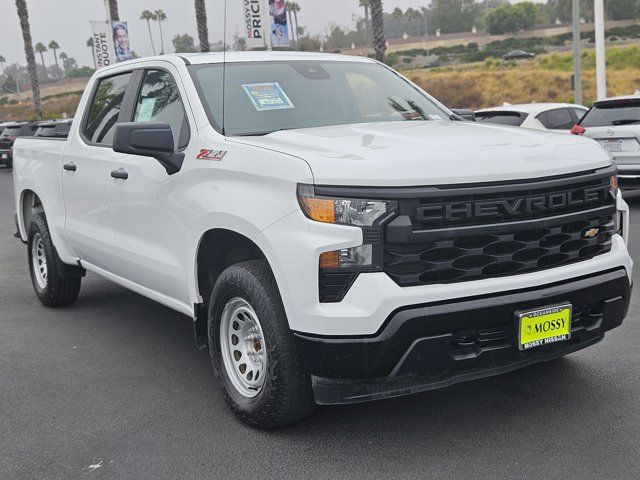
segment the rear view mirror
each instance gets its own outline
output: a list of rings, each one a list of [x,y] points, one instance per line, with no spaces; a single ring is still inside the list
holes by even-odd
[[[184,158],[184,154],[175,150],[171,126],[166,122],[126,122],[116,124],[112,149],[116,152],[142,156],[154,157],[163,165],[169,175],[175,174],[181,169]]]
[[[451,109],[455,116],[459,117],[458,119],[454,118],[451,119],[454,120],[459,120],[459,119],[471,121],[475,122],[476,118],[475,114],[473,110],[467,109]]]

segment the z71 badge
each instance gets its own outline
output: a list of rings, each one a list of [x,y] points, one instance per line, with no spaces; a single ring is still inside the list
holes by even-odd
[[[221,161],[227,153],[227,151],[205,149],[201,149],[199,153],[196,157],[197,160]]]

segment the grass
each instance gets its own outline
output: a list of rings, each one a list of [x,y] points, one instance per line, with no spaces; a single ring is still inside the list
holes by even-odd
[[[572,55],[555,53],[541,57],[532,62],[519,63],[505,62],[500,59],[488,59],[483,62],[428,70],[415,70],[403,72],[408,77],[445,104],[453,108],[482,108],[500,105],[504,102],[513,103],[548,102],[573,102],[573,94],[571,86],[571,78],[573,67]],[[609,96],[629,94],[640,88],[640,47],[636,46],[608,48],[606,53],[607,69],[607,87]],[[590,105],[596,99],[595,74],[595,55],[593,51],[584,51],[582,57],[583,104]]]

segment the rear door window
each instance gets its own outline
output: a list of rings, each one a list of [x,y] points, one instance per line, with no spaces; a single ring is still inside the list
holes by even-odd
[[[493,112],[476,112],[476,118],[478,122],[490,123],[495,124],[513,126],[521,126],[527,115],[518,112],[510,111],[495,111]]]
[[[568,108],[559,108],[561,109],[556,109],[545,112],[537,116],[537,118],[547,129],[556,130],[569,130],[574,126],[575,122],[574,118]]]
[[[130,72],[99,80],[90,108],[86,125],[84,130],[84,134],[87,140],[92,143],[111,147],[113,139],[115,125],[118,123],[120,112],[123,106],[123,101],[129,82],[131,76]]]
[[[595,105],[586,115],[580,123],[584,127],[616,126],[625,125],[640,124],[640,98],[626,101],[613,101]]]

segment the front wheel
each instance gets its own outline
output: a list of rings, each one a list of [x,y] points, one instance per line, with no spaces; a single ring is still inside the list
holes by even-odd
[[[266,262],[262,261],[247,261],[229,267],[219,276],[211,295],[208,321],[209,343],[213,366],[225,399],[236,416],[245,423],[258,428],[275,428],[299,421],[311,413],[315,405],[311,388],[310,376],[306,372],[297,351],[275,280]]]
[[[37,297],[47,307],[57,307],[70,305],[75,302],[79,294],[82,279],[78,276],[64,277],[59,274],[58,267],[60,261],[52,241],[44,214],[39,213],[34,215],[29,226],[28,238],[29,266],[33,286]]]

